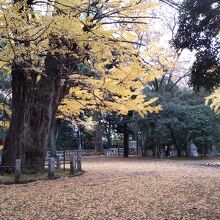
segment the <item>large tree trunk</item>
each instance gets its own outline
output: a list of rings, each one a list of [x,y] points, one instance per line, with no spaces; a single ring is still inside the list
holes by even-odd
[[[22,136],[24,136],[26,131],[25,127],[27,126],[30,108],[30,106],[28,103],[32,102],[31,97],[32,96],[27,94],[33,94],[34,92],[31,87],[34,87],[27,80],[26,74],[23,67],[14,64],[12,68],[12,115],[9,130],[4,145],[2,161],[2,165],[7,166],[14,166],[15,162],[15,159],[21,157],[21,153],[23,146]]]
[[[36,74],[34,73],[28,72],[24,65],[14,65],[12,71],[12,116],[9,131],[6,138],[3,154],[2,165],[5,166],[14,166],[16,158],[22,159],[22,164],[43,167],[44,165],[51,127],[52,124],[55,118],[55,114],[59,103],[63,94],[61,82],[60,66],[57,58],[48,55],[45,61],[46,71],[41,77],[41,78],[37,83]]]

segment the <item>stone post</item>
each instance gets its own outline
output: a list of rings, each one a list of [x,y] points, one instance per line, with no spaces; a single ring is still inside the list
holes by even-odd
[[[79,154],[77,154],[76,164],[77,172],[81,172],[82,170],[81,157],[81,155]]]
[[[55,158],[54,157],[50,157],[49,160],[48,174],[48,178],[50,179],[54,179],[55,165]]]
[[[16,159],[15,168],[15,183],[19,183],[20,182],[21,170],[21,159]]]
[[[76,161],[77,161],[75,155],[74,155],[70,157],[70,174],[73,175],[76,173],[76,164],[77,166]]]

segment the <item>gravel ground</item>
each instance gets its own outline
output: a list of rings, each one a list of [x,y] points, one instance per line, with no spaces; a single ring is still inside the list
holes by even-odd
[[[86,172],[83,176],[68,178],[64,178],[51,181],[41,181],[33,183],[21,185],[0,185],[0,219],[5,220],[19,219],[24,220],[55,219],[60,220],[64,219],[73,220],[81,219],[108,220],[112,219],[127,220],[143,219],[150,220],[168,220],[172,219],[199,220],[215,220],[220,219],[220,167],[208,167],[204,165],[208,162],[218,162],[220,159],[192,160],[176,160],[172,159],[160,160],[155,160],[147,158],[120,158],[90,157],[83,160],[83,168]]]

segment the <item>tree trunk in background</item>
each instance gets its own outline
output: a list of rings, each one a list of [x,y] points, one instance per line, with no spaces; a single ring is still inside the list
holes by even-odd
[[[111,125],[109,122],[107,131],[106,135],[108,147],[112,148],[111,147],[113,146],[111,134]]]
[[[103,130],[102,132],[102,125],[98,125],[96,126],[95,135],[95,151],[99,153],[103,153],[103,147],[102,134]]]
[[[103,139],[102,141],[103,133],[104,133],[103,130],[104,130],[103,126],[100,121],[100,116],[98,112],[96,112],[93,114],[93,118],[95,122],[96,120],[97,124],[95,128],[95,134],[94,141],[95,147],[95,151],[99,153],[103,153],[104,149],[103,148]]]
[[[24,65],[14,65],[12,69],[12,116],[9,131],[6,138],[3,154],[2,165],[5,166],[14,166],[17,158],[21,159],[23,165],[36,165],[40,167],[44,166],[45,159],[48,146],[49,137],[51,129],[59,103],[63,94],[61,82],[60,65],[58,59],[49,55],[48,55],[45,61],[46,71],[44,75],[42,73],[41,79],[37,82],[35,73],[27,72]]]
[[[58,126],[57,120],[54,120],[54,121],[51,128],[50,135],[49,144],[50,156],[56,158],[57,142],[58,132],[59,134],[58,129],[59,131]]]
[[[186,135],[186,156],[190,156],[190,150],[191,152],[190,148],[190,145],[191,141],[188,135]]]
[[[144,131],[141,131],[141,135],[140,146],[138,144],[137,148],[138,146],[138,154],[139,156],[143,156],[143,149],[145,144]]]
[[[172,129],[171,125],[166,126],[170,129],[171,135],[172,138],[177,151],[177,156],[180,157],[181,157],[181,148],[180,150],[175,136],[173,128]]]
[[[152,141],[152,146],[154,157],[157,157],[157,147],[155,141],[155,124],[156,123],[152,122],[150,124],[151,129]]]
[[[124,123],[124,157],[128,157],[129,153],[129,133],[127,125],[127,123]]]

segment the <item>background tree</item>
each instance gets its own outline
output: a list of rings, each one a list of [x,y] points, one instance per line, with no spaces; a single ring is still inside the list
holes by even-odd
[[[219,114],[220,104],[220,90],[218,87],[212,94],[207,97],[206,98],[206,104],[210,104],[210,107],[218,114]]]
[[[219,37],[220,25],[220,6],[219,1],[213,0],[205,1],[207,0],[184,0],[181,5],[179,12],[179,27],[177,33],[175,37],[174,44],[177,49],[183,49],[187,48],[191,50],[196,50],[196,60],[193,65],[191,69],[191,79],[190,81],[194,88],[197,90],[202,87],[206,88],[208,90],[213,90],[217,86],[219,86],[220,80],[220,62],[219,57],[220,41]]]
[[[206,156],[212,149],[212,145],[219,146],[220,118],[209,107],[204,104],[204,100],[208,93],[203,91],[196,93],[187,89],[181,89],[176,87],[175,91],[165,91],[153,92],[152,96],[157,95],[164,111],[158,112],[160,113],[150,115],[143,118],[137,117],[130,126],[130,129],[134,131],[139,136],[138,141],[139,148],[142,148],[144,155],[147,150],[152,150],[155,156],[160,154],[156,153],[165,146],[168,146],[169,150],[176,150],[178,156],[183,156],[182,152],[188,154],[188,146],[192,140],[198,148],[199,153]]]

